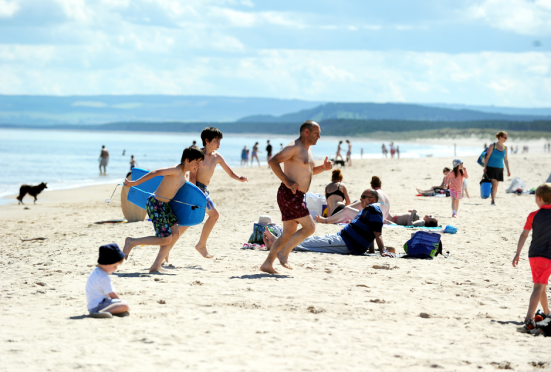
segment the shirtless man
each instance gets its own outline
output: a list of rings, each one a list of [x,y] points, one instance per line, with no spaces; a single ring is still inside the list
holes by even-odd
[[[100,174],[102,173],[102,166],[103,168],[103,173],[106,174],[106,166],[108,165],[109,157],[109,153],[107,149],[106,150],[105,145],[103,145],[102,148],[99,159],[98,159],[100,162],[99,166]]]
[[[389,213],[389,219],[385,221],[385,223],[406,226],[413,226],[438,227],[438,220],[431,215],[426,215],[422,218],[418,215],[416,209],[408,210],[408,213],[399,213],[392,216]]]
[[[146,203],[146,210],[153,224],[156,236],[151,236],[139,238],[126,237],[125,243],[123,251],[127,260],[133,247],[140,245],[159,245],[160,249],[156,259],[150,269],[149,272],[162,272],[161,266],[163,261],[167,258],[170,251],[185,229],[179,229],[178,225],[179,221],[169,205],[170,200],[175,196],[178,191],[186,182],[185,174],[188,172],[196,172],[204,158],[203,152],[194,145],[185,149],[182,155],[180,164],[167,168],[160,169],[152,171],[137,180],[133,181],[125,179],[124,185],[128,187],[137,186],[157,176],[163,176],[162,181],[153,194],[148,199]]]
[[[288,256],[295,246],[299,244],[306,238],[314,233],[315,229],[314,221],[304,203],[304,195],[309,189],[312,176],[333,168],[331,163],[326,156],[323,165],[315,166],[310,147],[316,144],[320,136],[320,127],[315,121],[307,120],[300,128],[300,137],[285,147],[270,160],[269,164],[276,176],[282,181],[277,194],[277,201],[282,214],[283,228],[282,234],[274,243],[265,262],[261,265],[260,270],[269,273],[278,273],[272,266],[277,256],[282,266],[288,269],[292,269],[288,263]],[[284,170],[282,170],[280,163],[284,163]],[[298,224],[303,227],[297,230]]]
[[[210,196],[210,193],[207,188],[214,173],[216,166],[219,164],[232,179],[242,182],[246,182],[247,178],[236,174],[227,164],[224,158],[217,150],[219,149],[223,135],[219,129],[212,127],[207,127],[202,131],[201,136],[204,148],[202,149],[205,155],[203,161],[196,171],[190,173],[190,182],[196,185],[205,195],[207,199],[207,212],[208,218],[203,227],[201,234],[200,239],[195,248],[200,253],[206,258],[214,257],[208,253],[206,245],[207,240],[219,217],[219,213],[215,205]]]

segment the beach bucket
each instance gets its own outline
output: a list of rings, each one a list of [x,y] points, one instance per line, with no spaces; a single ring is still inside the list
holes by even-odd
[[[486,199],[490,197],[492,188],[492,183],[490,182],[482,182],[480,185],[480,191],[481,197],[482,199]]]

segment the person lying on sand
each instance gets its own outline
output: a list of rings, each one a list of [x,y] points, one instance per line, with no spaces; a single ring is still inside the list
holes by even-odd
[[[443,170],[444,177],[441,184],[438,186],[432,186],[430,189],[426,190],[422,190],[418,188],[416,188],[417,192],[420,194],[431,193],[446,189],[448,188],[446,178],[449,173],[452,170],[446,166]]]
[[[382,238],[383,215],[379,205],[375,204],[378,200],[378,195],[376,191],[371,189],[366,189],[361,196],[361,205],[362,209],[352,221],[339,232],[335,234],[330,234],[323,236],[314,236],[306,238],[303,242],[296,246],[293,250],[326,253],[331,253],[361,255],[368,251],[374,254],[373,240],[376,240],[381,253],[385,253],[386,251]],[[276,239],[267,227],[264,234],[264,240],[268,249],[270,249]]]
[[[414,226],[418,227],[422,226],[427,227],[438,227],[438,220],[431,215],[426,215],[422,218],[418,215],[416,209],[411,209],[413,210],[408,210],[408,213],[398,213],[393,216],[389,215],[389,218],[386,222],[390,224],[393,224],[405,226]]]

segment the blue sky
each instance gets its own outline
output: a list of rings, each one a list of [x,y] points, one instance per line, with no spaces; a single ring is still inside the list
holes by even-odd
[[[171,94],[293,98],[309,100],[363,102],[454,103],[525,107],[549,107],[551,100],[551,0],[430,0],[340,1],[167,0],[0,0],[0,94],[90,95],[101,94]]]

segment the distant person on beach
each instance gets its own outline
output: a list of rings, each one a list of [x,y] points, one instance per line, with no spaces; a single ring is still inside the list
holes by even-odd
[[[373,240],[375,240],[381,253],[387,252],[382,239],[383,217],[379,205],[375,204],[378,199],[378,195],[376,191],[368,189],[363,192],[361,196],[361,210],[354,219],[339,232],[335,234],[330,234],[323,236],[313,236],[307,238],[293,249],[297,251],[302,251],[324,253],[333,253],[349,255],[362,255],[369,250],[370,254],[374,252]],[[267,248],[271,249],[277,240],[267,227],[264,234]]]
[[[392,143],[391,141],[389,145],[390,150],[391,158],[395,158],[394,157],[396,151],[394,145],[393,141]]]
[[[137,166],[138,164],[139,163],[135,160],[134,155],[131,155],[130,164],[130,170],[131,170]]]
[[[288,145],[271,159],[269,163],[274,173],[282,182],[278,190],[277,199],[278,205],[282,214],[283,230],[281,235],[274,243],[265,261],[261,266],[259,270],[270,273],[278,273],[272,266],[277,257],[283,267],[291,269],[288,263],[288,257],[293,248],[300,243],[307,237],[313,234],[315,230],[315,224],[309,212],[304,203],[304,195],[309,189],[313,175],[332,169],[332,164],[326,156],[323,165],[315,166],[311,148],[319,141],[321,129],[318,123],[308,120],[301,125],[299,138]],[[280,163],[284,163],[284,171],[281,167]],[[297,230],[298,224],[303,227]]]
[[[508,177],[511,177],[507,154],[507,148],[504,144],[507,140],[508,136],[507,132],[501,131],[496,134],[497,142],[490,144],[487,150],[484,163],[484,171],[492,183],[491,196],[491,205],[495,205],[495,198],[499,182],[503,182],[504,163],[507,168]]]
[[[87,279],[86,287],[87,307],[91,317],[98,318],[112,318],[112,315],[121,316],[129,316],[129,307],[126,301],[120,299],[113,286],[109,275],[116,271],[119,265],[123,263],[125,256],[116,243],[104,245],[99,248],[99,254],[98,263]]]
[[[280,143],[280,151],[283,150],[283,143]]]
[[[361,159],[363,159],[364,151],[363,147],[362,149],[361,147]]]
[[[254,161],[255,157],[260,168],[260,164],[258,156],[259,148],[259,144],[260,143],[256,142],[252,149],[251,162],[251,166],[253,166]]]
[[[350,200],[346,186],[342,182],[343,178],[342,173],[340,169],[336,169],[332,171],[331,182],[326,186],[325,191],[325,195],[327,203],[327,216],[330,216],[338,212],[343,209],[346,205],[350,205]]]
[[[272,152],[273,150],[272,145],[271,145],[269,140],[267,140],[267,145],[266,149],[267,155],[267,163],[272,157]]]
[[[463,198],[463,187],[464,179],[468,178],[467,169],[463,167],[463,162],[459,159],[453,159],[453,169],[446,177],[446,183],[449,187],[450,195],[452,199],[452,217],[457,219],[458,213],[459,201]]]
[[[388,151],[385,144],[383,142],[382,147],[382,153],[385,158],[387,158]]]
[[[341,158],[339,159],[344,161],[344,159],[341,153],[341,146],[343,141],[341,141],[343,140],[339,141],[337,150],[336,155],[334,160],[336,161],[339,157]]]
[[[443,174],[444,176],[440,185],[436,186],[432,186],[430,189],[426,190],[422,190],[418,188],[416,188],[418,194],[422,194],[435,193],[439,192],[448,188],[446,182],[447,175],[448,175],[451,170],[450,168],[446,167],[443,170]]]
[[[196,185],[205,195],[207,199],[207,212],[208,217],[203,226],[200,239],[195,248],[206,258],[212,258],[207,249],[207,241],[210,234],[220,215],[210,195],[208,188],[217,165],[220,165],[225,172],[233,179],[240,182],[247,182],[247,178],[237,174],[229,167],[221,154],[217,151],[220,147],[223,136],[222,132],[218,129],[213,127],[206,127],[201,134],[201,138],[204,146],[202,149],[205,155],[204,160],[196,170],[190,172],[190,182]]]
[[[157,176],[164,176],[160,184],[155,191],[153,195],[149,197],[146,203],[146,210],[154,228],[156,236],[151,236],[139,238],[126,237],[125,243],[123,251],[127,260],[133,247],[141,245],[160,245],[160,250],[153,264],[148,271],[153,272],[163,272],[161,266],[163,262],[168,256],[172,248],[181,235],[188,227],[178,227],[179,220],[174,213],[168,203],[176,194],[180,188],[186,181],[185,176],[187,172],[195,172],[199,167],[205,156],[203,151],[193,145],[183,150],[180,164],[168,168],[158,169],[150,172],[135,181],[125,179],[124,185],[128,187],[136,186]]]
[[[399,160],[400,156],[400,153],[399,146],[396,146],[396,151],[397,157]]]
[[[196,142],[195,140],[192,142],[192,146],[196,146]]]
[[[246,146],[245,145],[241,153],[241,166],[248,165],[248,150]]]
[[[543,317],[551,316],[547,294],[547,287],[551,273],[551,228],[551,183],[544,183],[537,188],[535,192],[535,202],[540,209],[529,214],[522,233],[519,238],[516,255],[514,257],[512,263],[513,267],[518,266],[520,254],[531,229],[532,231],[532,238],[528,253],[533,282],[533,290],[530,297],[528,310],[524,322],[523,326],[516,330],[528,333],[536,328],[535,320],[536,310],[540,302],[543,309]]]
[[[109,159],[109,153],[107,149],[106,150],[105,145],[103,145],[100,154],[98,161],[99,159],[99,165],[100,175],[102,172],[102,166],[103,168],[103,174],[106,174],[106,166],[108,165]]]
[[[346,160],[349,166],[352,166],[351,153],[352,155],[352,146],[350,141],[348,140],[346,140],[346,141],[348,145],[347,155]]]
[[[386,222],[390,224],[405,226],[411,226],[422,227],[420,226],[429,227],[438,227],[438,220],[432,215],[426,215],[421,218],[418,214],[416,209],[412,209],[405,213],[398,213],[393,215],[389,215],[389,218]]]

